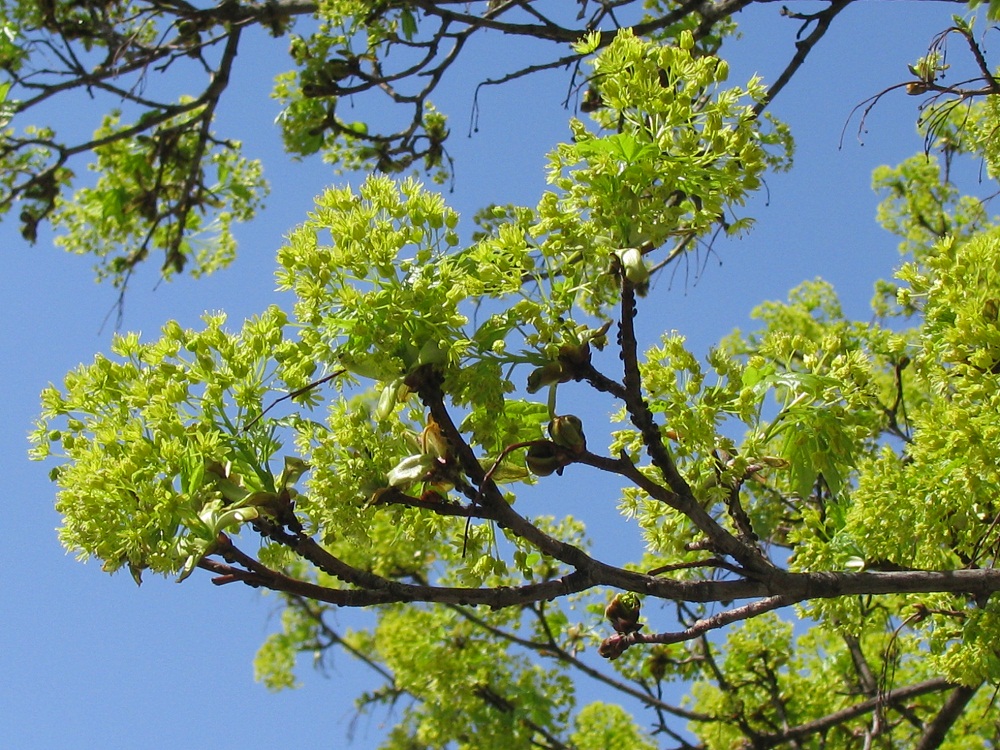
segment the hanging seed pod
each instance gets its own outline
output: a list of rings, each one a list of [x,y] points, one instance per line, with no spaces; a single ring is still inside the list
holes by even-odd
[[[605,106],[601,96],[600,91],[597,87],[592,85],[585,90],[579,107],[581,112],[590,113],[597,111]]]
[[[658,647],[651,650],[649,657],[645,660],[644,669],[658,682],[662,681],[670,664],[669,651],[666,647]]]
[[[528,468],[533,474],[541,477],[550,475],[563,467],[556,444],[545,441],[530,446],[527,451],[525,461]]]

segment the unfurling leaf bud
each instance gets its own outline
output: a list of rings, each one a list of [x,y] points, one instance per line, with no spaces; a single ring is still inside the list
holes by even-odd
[[[549,362],[541,367],[537,368],[529,374],[527,381],[527,389],[528,393],[535,393],[545,386],[552,385],[558,383],[567,382],[571,379],[560,362]]]
[[[580,110],[585,113],[591,113],[597,111],[605,106],[598,88],[594,86],[590,86],[585,91],[579,106]]]
[[[447,440],[441,431],[440,427],[434,419],[428,416],[427,424],[420,437],[420,445],[423,453],[429,455],[446,460],[450,457],[450,451]]]
[[[440,365],[446,364],[447,360],[447,355],[446,350],[442,348],[441,343],[435,340],[427,340],[421,348],[417,356],[417,364],[421,365],[425,364]]]
[[[582,421],[574,415],[554,416],[548,425],[548,432],[553,441],[558,445],[576,453],[586,452],[586,439],[582,427]]]
[[[283,470],[279,477],[277,485],[280,489],[289,488],[297,482],[311,467],[309,463],[300,458],[292,456],[285,456]]]
[[[608,343],[607,333],[613,323],[609,319],[599,329],[591,329],[586,331],[586,337],[587,341],[599,350],[603,350]]]
[[[264,515],[269,516],[277,516],[281,508],[283,500],[278,494],[266,491],[259,491],[248,494],[244,500],[246,506],[255,508]],[[284,494],[284,502],[289,502],[290,495]]]
[[[639,248],[624,248],[618,252],[623,275],[641,296],[648,288],[650,274]]]
[[[641,607],[640,598],[633,592],[618,593],[607,606],[605,610],[605,616],[616,632],[622,634],[634,633],[641,629],[642,625],[638,623]]]
[[[562,468],[563,464],[560,458],[555,444],[545,441],[530,446],[527,451],[525,461],[529,470],[537,476],[548,476]]]
[[[561,345],[559,349],[558,360],[566,372],[566,380],[572,379],[571,373],[576,370],[589,364],[591,360],[591,349],[588,341],[584,341],[583,343],[573,344],[568,343]]]
[[[404,383],[402,378],[396,378],[384,386],[381,392],[374,414],[376,421],[382,421],[389,417],[393,412],[398,404],[405,401],[409,395],[410,390]]]
[[[791,464],[788,460],[780,457],[770,456],[763,456],[757,459],[754,459],[755,462],[759,462],[769,467],[776,468],[789,468]]]
[[[387,480],[390,487],[395,487],[404,489],[415,482],[423,480],[433,472],[436,460],[434,456],[423,454],[415,454],[402,459],[387,475]]]
[[[610,660],[614,660],[621,656],[627,648],[628,644],[625,638],[619,634],[615,634],[602,641],[598,648],[599,655]]]

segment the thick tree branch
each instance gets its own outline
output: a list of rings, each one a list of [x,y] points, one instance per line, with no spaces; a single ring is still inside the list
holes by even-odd
[[[481,503],[491,512],[499,525],[534,545],[540,551],[580,571],[596,569],[597,563],[581,549],[553,538],[543,532],[511,508],[494,480],[486,480],[486,473],[473,451],[456,426],[444,403],[440,377],[432,367],[424,366],[407,377],[407,385],[415,390],[446,438],[462,469],[472,482],[480,488]]]
[[[716,522],[697,501],[689,485],[679,472],[662,439],[660,430],[643,396],[637,351],[638,347],[633,322],[637,313],[634,287],[621,272],[621,308],[618,339],[624,368],[623,382],[626,407],[633,425],[638,429],[654,466],[659,469],[673,494],[668,504],[688,517],[696,527],[708,537],[712,545],[720,552],[734,558],[750,571],[776,574],[776,569],[767,562],[757,549],[745,545]]]
[[[255,587],[262,587],[346,607],[363,607],[396,602],[432,602],[467,605],[485,605],[493,607],[520,606],[538,601],[556,598],[586,590],[588,586],[585,576],[575,573],[554,580],[519,587],[487,588],[451,588],[400,583],[349,566],[323,550],[312,539],[304,538],[294,545],[295,551],[327,573],[358,587],[354,589],[337,589],[295,579],[255,562],[251,571],[205,557],[198,565],[219,575],[222,579],[213,581],[222,584],[239,581]],[[247,559],[244,554],[220,544],[218,554],[224,557],[237,555],[240,560]]]
[[[271,529],[269,534],[327,573],[358,589],[334,589],[295,579],[269,569],[242,553],[224,535],[218,542],[215,553],[246,567],[241,569],[204,559],[201,566],[226,577],[221,583],[236,581],[295,594],[344,606],[360,607],[393,602],[435,602],[501,608],[552,599],[602,586],[672,601],[712,602],[761,597],[769,598],[715,616],[692,626],[690,636],[748,616],[760,607],[762,612],[806,600],[858,595],[921,593],[954,593],[982,597],[1000,591],[1000,570],[910,571],[844,573],[784,573],[755,580],[715,581],[676,581],[621,569],[602,563],[577,550],[582,557],[576,570],[557,579],[516,587],[459,588],[404,584],[352,567],[328,552],[310,537]],[[669,633],[658,642],[675,642],[685,639]],[[537,534],[558,545],[562,545],[522,519]]]

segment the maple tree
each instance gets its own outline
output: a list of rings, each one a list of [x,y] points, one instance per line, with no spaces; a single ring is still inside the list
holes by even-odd
[[[264,187],[260,169],[210,128],[244,26],[260,24],[289,39],[296,70],[276,82],[287,149],[374,171],[357,189],[329,188],[278,252],[278,283],[295,298],[287,311],[274,306],[230,331],[223,314],[208,315],[201,331],[167,323],[156,341],[119,333],[111,350],[44,391],[33,455],[54,458],[63,544],[115,571],[188,576],[205,569],[219,585],[246,584],[283,596],[282,630],[265,643],[257,659],[258,676],[273,688],[292,685],[297,653],[342,647],[383,677],[385,686],[358,698],[362,710],[412,697],[383,747],[656,747],[660,735],[681,747],[989,747],[1000,735],[991,700],[1000,676],[998,473],[994,449],[1000,429],[1000,232],[978,199],[963,195],[948,177],[954,158],[980,158],[991,176],[999,168],[997,85],[970,22],[956,17],[900,85],[925,99],[920,118],[928,152],[875,175],[882,224],[900,236],[906,261],[895,279],[878,283],[873,323],[847,320],[830,285],[814,280],[757,309],[758,331],[731,334],[700,361],[677,332],[640,342],[634,320],[656,307],[649,280],[707,237],[751,230],[741,207],[769,171],[789,167],[792,137],[767,107],[847,2],[836,0],[801,19],[804,39],[778,82],[731,82],[721,51],[739,3],[648,3],[642,20],[611,32],[591,31],[630,4],[579,4],[577,26],[552,20],[540,3],[368,3],[226,2],[206,8],[166,2],[14,3],[4,7],[7,115],[11,124],[66,88],[106,89],[142,111],[132,122],[112,114],[90,142],[67,146],[40,125],[4,132],[1,208],[18,204],[25,237],[50,218],[120,286],[154,247],[165,252],[165,271],[212,270],[233,253],[231,223],[252,217]],[[529,34],[562,46],[552,66],[579,64],[582,105],[591,120],[570,119],[571,140],[549,153],[549,183],[536,206],[488,206],[467,238],[444,198],[403,173],[418,164],[442,178],[448,170],[446,119],[428,101],[468,35],[483,29]],[[586,471],[615,478],[622,524],[638,524],[646,546],[615,565],[589,552],[586,514],[546,516],[544,496]],[[114,81],[187,61],[204,67],[204,93],[168,104]],[[414,115],[402,130],[384,133],[336,114],[340,97],[385,92]],[[947,81],[944,48],[954,40],[971,56],[978,74],[956,85]],[[372,607],[376,623],[346,632],[333,627],[333,611]],[[99,178],[73,193],[70,158],[93,152]],[[605,685],[608,700],[575,706],[575,675],[588,675]],[[602,426],[571,412],[586,399],[600,400],[616,421]],[[32,66],[39,45],[66,64],[69,78]],[[627,697],[652,710],[636,718],[614,702]],[[688,686],[686,704],[665,698],[670,683]],[[306,34],[292,30],[299,15],[317,19]],[[399,64],[389,49],[417,54]]]

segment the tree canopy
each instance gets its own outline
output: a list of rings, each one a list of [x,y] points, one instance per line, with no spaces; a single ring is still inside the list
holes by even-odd
[[[753,230],[744,205],[771,172],[791,167],[792,135],[770,106],[849,0],[832,0],[813,12],[782,11],[801,23],[799,42],[777,81],[730,81],[724,50],[742,1],[707,3],[356,2],[58,2],[2,4],[5,128],[0,145],[0,207],[16,210],[27,240],[48,220],[63,231],[61,243],[98,258],[99,273],[121,287],[151,250],[164,252],[164,273],[213,271],[234,253],[232,223],[252,219],[266,190],[261,167],[211,128],[245,29],[260,24],[288,45],[295,69],[275,81],[288,153],[373,172],[359,185],[325,190],[277,253],[277,281],[291,301],[231,327],[222,313],[207,314],[200,330],[167,322],[156,340],[118,332],[111,349],[44,390],[32,455],[52,460],[65,547],[132,576],[212,574],[214,583],[270,589],[283,597],[282,627],[257,654],[257,676],[275,690],[295,684],[296,655],[342,648],[372,669],[384,685],[357,698],[360,712],[405,703],[384,748],[823,747],[993,748],[1000,740],[994,697],[1000,678],[999,476],[994,447],[1000,432],[1000,229],[981,200],[952,183],[953,164],[977,159],[989,180],[1000,170],[998,84],[972,19],[955,16],[897,86],[917,98],[925,151],[874,174],[881,224],[899,237],[904,261],[895,278],[877,282],[871,321],[849,320],[830,284],[815,279],[756,309],[757,330],[735,331],[700,359],[676,330],[646,341],[635,325],[655,313],[659,292],[650,282],[714,238]],[[411,172],[449,179],[448,121],[430,99],[470,36],[488,29],[552,43],[552,63],[514,68],[495,85],[548,68],[567,68],[580,116],[547,159],[548,188],[534,206],[487,205],[470,225]],[[90,140],[70,143],[32,116],[77,90],[119,101]],[[589,505],[617,505],[617,524],[640,528],[643,542],[620,561],[596,556],[591,541],[618,531],[588,525]],[[548,513],[545,498],[587,475],[615,482],[615,496],[587,498],[572,516]],[[361,96],[389,96],[404,124],[347,119],[339,102]],[[347,631],[334,624],[336,611],[370,607],[375,619]],[[170,74],[200,70],[205,88],[177,95]],[[605,699],[578,704],[577,676],[601,682]],[[97,178],[78,181],[73,160],[88,154]],[[961,55],[973,73],[956,81],[949,67]],[[613,417],[598,424],[590,400]],[[632,716],[623,701],[651,709]]]

